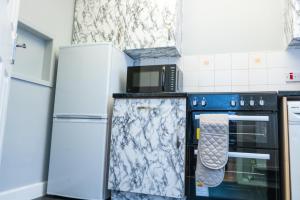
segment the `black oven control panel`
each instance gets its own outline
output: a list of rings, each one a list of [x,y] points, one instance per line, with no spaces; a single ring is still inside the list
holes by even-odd
[[[201,111],[202,110],[226,110],[237,111],[235,110],[243,111],[260,110],[277,111],[277,93],[268,93],[191,93],[187,96],[189,96],[189,111],[197,110]]]

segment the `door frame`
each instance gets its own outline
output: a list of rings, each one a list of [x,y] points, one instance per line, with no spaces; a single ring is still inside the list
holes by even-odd
[[[0,42],[0,102],[0,164],[1,166],[3,143],[4,133],[5,127],[7,106],[10,84],[11,69],[13,65],[15,50],[17,34],[17,30],[18,18],[19,14],[20,0],[0,0],[0,17],[2,18],[0,24],[0,28],[1,32],[4,36]]]

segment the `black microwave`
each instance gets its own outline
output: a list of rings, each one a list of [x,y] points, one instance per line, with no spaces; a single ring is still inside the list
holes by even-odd
[[[178,92],[182,91],[182,83],[183,81],[182,72],[177,65],[154,65],[152,66],[142,66],[128,67],[127,72],[127,84],[126,88],[128,93],[137,93],[158,92]]]

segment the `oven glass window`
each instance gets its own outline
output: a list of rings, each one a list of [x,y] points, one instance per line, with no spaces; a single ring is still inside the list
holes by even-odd
[[[248,149],[238,148],[233,153],[231,152],[226,166],[225,167],[225,174],[223,182],[219,186],[208,188],[208,193],[204,195],[201,191],[206,190],[205,187],[203,188],[195,182],[195,173],[197,160],[197,156],[195,153],[196,146],[188,148],[188,161],[189,165],[187,175],[188,183],[191,188],[189,195],[198,198],[193,198],[196,200],[201,200],[203,196],[220,199],[236,200],[247,199],[268,200],[270,199],[275,200],[279,200],[279,191],[280,185],[279,174],[278,151],[274,150]]]
[[[235,113],[232,115],[243,117],[251,117],[253,120],[242,119],[244,120],[229,120],[229,142],[231,147],[240,147],[263,148],[277,148],[278,146],[277,139],[278,135],[277,134],[275,124],[276,126],[276,115],[267,113],[261,115],[257,115],[254,113]],[[193,132],[192,136],[193,140],[193,144],[198,144],[198,140],[201,134],[199,118],[194,117],[201,115],[200,111],[193,114]],[[266,117],[268,120],[255,119],[255,117]]]
[[[269,160],[250,158],[229,158],[227,165],[225,169],[225,175],[224,180],[220,187],[210,189],[210,194],[214,197],[223,198],[229,196],[233,199],[259,199],[263,200],[274,199],[278,199],[279,180],[278,179],[278,166],[270,164]]]
[[[225,176],[224,181],[230,183],[235,183],[241,185],[250,186],[254,186],[267,187],[268,183],[267,175],[268,173],[267,160],[253,159],[244,159],[239,158],[235,159],[229,159],[229,162],[227,163]]]
[[[236,143],[250,142],[257,143],[267,143],[267,142],[268,122],[254,121],[230,121],[229,127],[229,131],[231,136],[231,141],[236,141]]]
[[[159,71],[143,71],[145,72],[141,72],[135,73],[133,75],[133,87],[159,87]]]

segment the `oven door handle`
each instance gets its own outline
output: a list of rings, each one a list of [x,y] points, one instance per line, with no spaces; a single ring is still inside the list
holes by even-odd
[[[232,121],[259,121],[268,122],[269,120],[269,116],[254,116],[238,115],[229,115],[229,120]],[[200,119],[200,115],[195,115],[195,120]]]
[[[233,158],[240,158],[255,159],[266,160],[270,160],[270,154],[266,154],[252,153],[236,152],[228,152],[228,157]],[[194,154],[196,155],[198,154],[198,150],[194,150]]]

